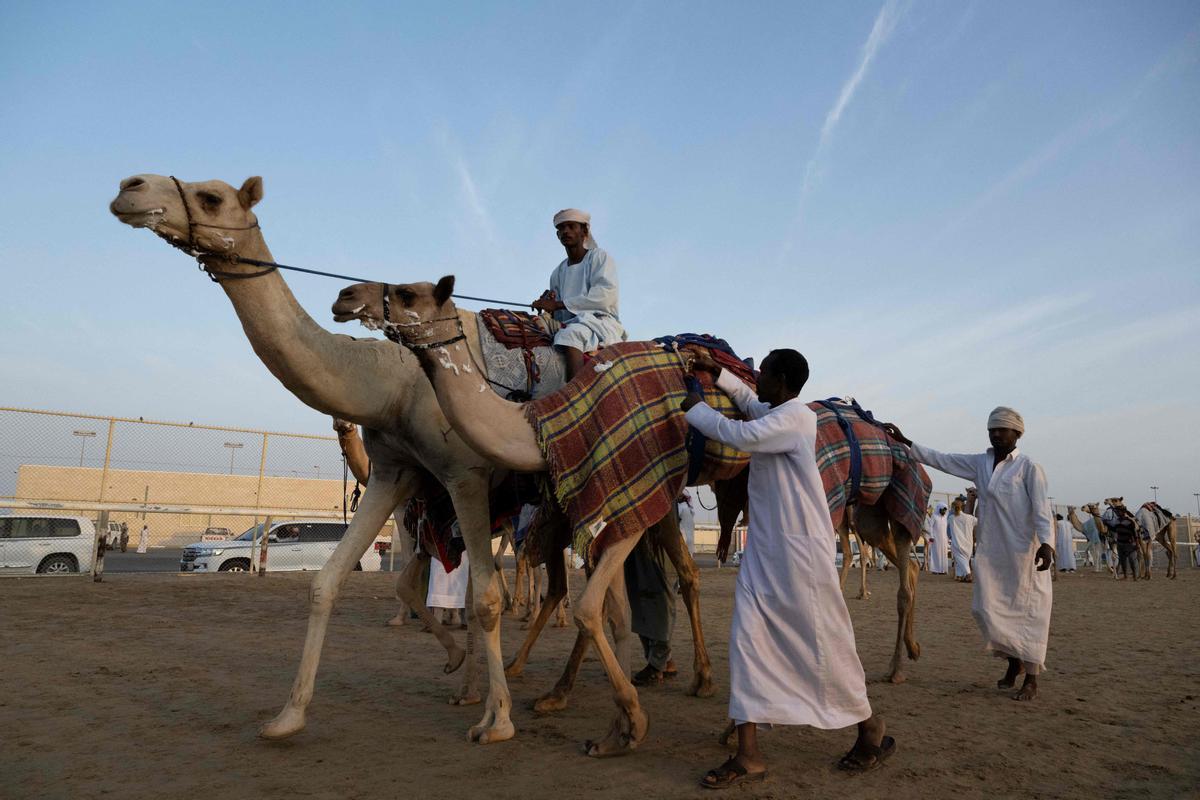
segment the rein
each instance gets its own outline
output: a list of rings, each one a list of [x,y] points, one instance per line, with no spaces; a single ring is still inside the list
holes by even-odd
[[[240,231],[262,228],[256,219],[252,225],[242,226],[225,226],[195,221],[181,183],[174,175],[170,177],[176,188],[184,208],[188,229],[187,241],[183,244],[167,239],[170,244],[196,259],[200,270],[206,273],[213,282],[220,283],[222,279],[249,279],[263,276],[280,269],[362,283],[375,282],[368,279],[283,264],[271,261],[242,257],[234,253],[217,253],[201,249],[195,239],[195,228],[199,227],[219,230]],[[206,263],[203,259],[216,259],[232,264],[246,264],[263,268],[258,272],[244,273],[219,270]],[[457,294],[452,294],[455,298],[522,308],[529,307],[530,304]]]

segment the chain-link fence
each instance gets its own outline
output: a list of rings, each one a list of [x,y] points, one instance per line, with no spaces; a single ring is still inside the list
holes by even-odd
[[[336,437],[7,408],[0,408],[0,574],[48,574],[92,571],[101,557],[108,571],[225,571],[257,568],[266,553],[269,570],[319,569],[345,531],[354,479],[347,477]],[[378,569],[391,536],[390,523],[359,565],[364,569]]]

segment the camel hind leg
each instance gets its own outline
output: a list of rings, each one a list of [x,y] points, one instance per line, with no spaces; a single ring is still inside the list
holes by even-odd
[[[915,660],[920,657],[920,646],[915,637],[915,610],[918,567],[910,558],[912,543],[902,528],[890,522],[878,506],[868,506],[861,509],[858,520],[858,532],[873,546],[880,549],[888,560],[896,566],[899,572],[900,583],[897,595],[897,636],[887,680],[895,684],[903,683],[907,677],[904,670],[903,655],[906,651],[908,659]]]
[[[505,668],[506,677],[515,677],[521,675],[533,647],[550,617],[561,604],[567,593],[565,570],[565,564],[552,554],[547,565],[548,575],[548,594],[545,602],[529,627],[526,637],[518,651]],[[553,566],[557,562],[558,567]]]
[[[694,654],[694,677],[687,693],[693,696],[708,697],[716,693],[712,678],[712,671],[703,633],[700,612],[700,575],[694,560],[688,551],[676,519],[673,525],[658,524],[646,535],[653,535],[672,563],[679,579],[681,592],[687,609],[692,634]]]
[[[602,740],[585,742],[584,752],[590,757],[606,757],[624,754],[636,749],[645,739],[648,729],[648,718],[640,705],[637,691],[629,679],[627,663],[622,663],[628,640],[628,614],[621,620],[613,620],[614,632],[626,634],[617,640],[617,653],[610,647],[603,630],[605,601],[610,595],[618,602],[624,589],[623,568],[625,560],[643,533],[610,544],[601,557],[575,609],[575,621],[581,632],[588,636],[596,650],[611,685],[617,713],[606,737]]]

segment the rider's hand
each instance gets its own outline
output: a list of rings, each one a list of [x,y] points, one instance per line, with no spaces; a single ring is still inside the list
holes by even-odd
[[[681,404],[681,408],[685,413],[691,408],[696,405],[703,402],[703,397],[699,394],[693,392],[689,392]]]

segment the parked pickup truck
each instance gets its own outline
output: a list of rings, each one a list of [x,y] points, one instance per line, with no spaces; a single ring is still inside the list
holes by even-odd
[[[328,560],[348,528],[347,524],[331,520],[300,520],[274,522],[268,533],[267,558],[267,572],[286,571],[319,570]],[[259,524],[250,528],[233,539],[225,541],[203,541],[185,546],[180,563],[180,572],[228,572],[248,571],[252,562],[258,563],[263,524]],[[355,570],[378,571],[382,568],[378,543],[387,539],[378,536],[375,544],[364,553]]]

